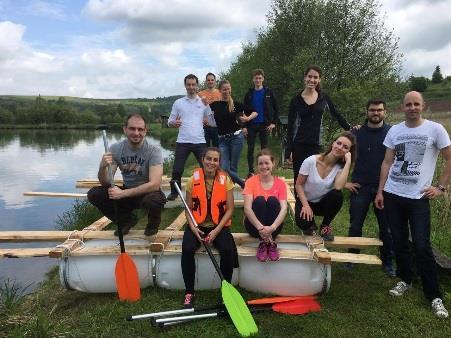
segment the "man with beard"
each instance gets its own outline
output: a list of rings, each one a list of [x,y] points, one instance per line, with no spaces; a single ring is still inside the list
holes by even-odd
[[[123,129],[126,139],[112,145],[107,153],[103,155],[99,168],[98,176],[101,186],[92,188],[88,192],[88,200],[106,216],[117,224],[122,230],[122,234],[126,235],[137,222],[137,218],[133,213],[133,209],[144,208],[148,214],[148,222],[144,234],[150,236],[156,233],[161,222],[161,215],[166,199],[160,188],[163,171],[163,162],[161,149],[154,145],[149,144],[145,138],[147,131],[145,118],[138,114],[129,114],[126,119]],[[118,167],[123,175],[124,187],[120,188],[116,186],[112,188],[108,171],[111,164],[113,177]],[[118,229],[114,234],[118,236]]]
[[[349,210],[350,218],[349,237],[361,237],[363,225],[370,205],[376,195],[379,181],[380,171],[380,167],[385,155],[385,148],[383,141],[391,126],[385,123],[384,120],[386,113],[386,104],[383,100],[373,99],[367,102],[366,109],[366,123],[359,129],[352,130],[357,139],[357,158],[352,175],[352,182],[347,183],[345,187],[351,191],[350,206]],[[393,257],[393,246],[390,231],[383,211],[376,208],[373,203],[374,212],[378,222],[379,230],[379,237],[384,244],[380,249],[380,254],[383,265],[383,269],[388,276],[395,277],[396,273],[392,263]],[[348,249],[352,253],[359,253],[360,249]],[[353,263],[349,263],[345,266],[349,269],[353,268]]]

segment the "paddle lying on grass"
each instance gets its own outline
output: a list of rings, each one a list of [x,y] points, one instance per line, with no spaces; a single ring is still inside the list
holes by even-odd
[[[220,306],[223,306],[223,304],[206,307],[192,308],[186,308],[174,310],[145,314],[128,316],[125,320],[129,321],[147,319],[152,319],[161,317],[177,315],[186,314],[197,312],[211,311],[214,310],[219,309]],[[286,302],[300,299],[311,298],[315,296],[299,296],[277,297],[273,297],[261,298],[247,301],[247,305],[271,305],[277,303]]]
[[[252,312],[267,310],[271,310],[280,313],[294,315],[300,315],[312,312],[317,312],[321,310],[321,307],[314,297],[306,297],[304,298],[290,301],[275,303],[271,306],[265,305],[252,306],[250,310]],[[153,318],[151,322],[153,326],[157,326],[161,328],[168,326],[182,323],[193,320],[200,319],[224,316],[228,314],[220,304],[216,310],[209,312],[203,312],[199,313],[195,311],[196,314],[182,316]]]
[[[244,300],[238,291],[230,283],[226,281],[214,256],[208,244],[203,241],[201,241],[210,258],[221,280],[221,292],[223,301],[228,313],[239,333],[243,336],[248,336],[258,332],[257,326]],[[173,183],[184,205],[186,211],[192,222],[196,227],[198,226],[188,206],[177,182]]]
[[[113,203],[115,212],[115,220],[117,224],[121,253],[116,261],[115,272],[116,283],[119,299],[122,301],[136,301],[140,299],[140,289],[139,278],[136,266],[132,259],[125,251],[125,246],[121,226],[118,221],[117,201],[113,199]],[[107,136],[105,131],[106,127],[99,127],[98,129],[102,130],[103,142],[104,142],[105,152],[109,151]],[[114,182],[111,165],[108,165],[108,171],[111,187],[114,187]]]

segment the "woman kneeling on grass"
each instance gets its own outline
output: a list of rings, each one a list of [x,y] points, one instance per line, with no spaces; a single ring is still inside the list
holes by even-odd
[[[245,187],[243,191],[244,201],[244,211],[245,215],[244,224],[247,231],[252,237],[260,238],[260,242],[256,256],[258,260],[263,262],[268,260],[275,261],[279,260],[279,254],[277,249],[277,245],[274,241],[283,228],[283,221],[287,212],[287,193],[285,181],[271,174],[274,164],[274,157],[268,149],[262,149],[256,156],[258,174],[246,180]]]
[[[182,245],[181,267],[186,290],[184,301],[184,307],[193,307],[194,299],[195,269],[196,271],[194,256],[202,241],[209,245],[213,244],[220,253],[220,269],[226,280],[231,282],[234,267],[238,267],[237,250],[229,228],[234,207],[233,189],[234,185],[229,176],[219,168],[220,158],[220,152],[218,148],[208,147],[202,159],[203,168],[197,168],[186,184],[186,201],[199,227],[195,226],[187,214],[188,225],[185,230]]]
[[[320,234],[323,239],[327,241],[333,241],[334,237],[332,233],[331,223],[340,210],[343,202],[343,195],[341,191],[345,184],[352,164],[355,160],[356,156],[356,143],[355,136],[349,132],[342,132],[332,143],[325,152],[317,155],[313,155],[305,159],[300,168],[296,182],[295,189],[300,201],[296,201],[295,216],[297,225],[302,229],[304,235],[313,235],[316,228],[314,215],[324,216],[320,229]]]

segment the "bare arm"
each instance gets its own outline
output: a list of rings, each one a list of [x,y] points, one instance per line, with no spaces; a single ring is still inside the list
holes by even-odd
[[[102,157],[102,159],[99,166],[98,175],[99,182],[100,182],[102,186],[110,186],[111,182],[110,183],[110,179],[114,178],[115,173],[117,169],[117,165],[113,163],[113,158],[111,152],[106,152]],[[112,178],[109,177],[108,168],[109,165],[111,165],[112,171]]]
[[[335,177],[334,184],[334,188],[337,190],[342,190],[346,184],[350,169],[351,165],[351,153],[349,152],[345,154],[345,164],[341,172]]]
[[[451,145],[441,149],[441,154],[445,161],[443,170],[438,180],[438,184],[446,188],[451,177]],[[441,196],[444,193],[436,187],[432,186],[424,189],[424,196],[431,199]]]
[[[393,149],[387,148],[386,150],[384,159],[381,166],[380,176],[379,183],[378,191],[377,192],[374,203],[378,209],[383,209],[384,205],[383,194],[383,189],[387,180],[389,171],[394,161],[395,155],[395,150]]]
[[[313,220],[313,211],[310,206],[309,204],[303,188],[306,181],[307,181],[308,175],[303,175],[299,174],[296,181],[295,188],[296,193],[300,200],[302,204],[301,213],[300,212],[300,217],[309,221]]]
[[[271,226],[272,228],[273,226],[273,231],[274,231],[281,225],[285,218],[287,213],[287,200],[279,200],[280,205],[281,209],[278,215]]]

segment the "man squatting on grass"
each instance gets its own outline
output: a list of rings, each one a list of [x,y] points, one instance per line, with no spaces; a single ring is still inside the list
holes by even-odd
[[[405,115],[405,121],[395,125],[388,132],[384,142],[387,149],[381,168],[379,187],[375,200],[376,207],[385,211],[392,235],[396,258],[397,268],[397,274],[401,281],[388,292],[393,296],[401,296],[412,287],[412,258],[409,242],[409,227],[419,273],[421,277],[424,295],[431,302],[433,313],[440,318],[448,318],[448,313],[442,302],[442,295],[439,287],[435,261],[430,242],[430,212],[429,199],[437,198],[444,194],[451,175],[451,143],[448,133],[441,124],[425,119],[421,115],[425,106],[424,99],[419,92],[411,91],[405,95],[403,102],[403,108]],[[439,152],[440,151],[446,163],[435,187],[431,185]]]
[[[98,178],[102,186],[94,187],[88,191],[88,200],[106,216],[120,226],[124,236],[137,222],[137,217],[133,214],[133,210],[139,208],[145,209],[148,213],[148,222],[144,234],[150,236],[156,233],[161,222],[161,215],[166,199],[160,188],[163,171],[163,161],[160,147],[149,144],[145,138],[147,131],[145,118],[138,114],[129,114],[126,119],[123,129],[126,139],[112,145],[107,153],[102,156],[98,173]],[[108,165],[112,166],[113,178],[118,166],[122,174],[124,182],[124,188],[110,187],[110,179],[108,171]],[[118,236],[118,229],[114,234]],[[118,207],[115,211],[115,203]]]

